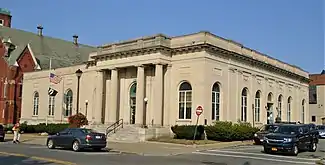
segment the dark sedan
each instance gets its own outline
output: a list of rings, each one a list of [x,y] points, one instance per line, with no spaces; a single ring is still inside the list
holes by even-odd
[[[82,128],[68,128],[60,132],[55,135],[51,135],[48,137],[46,145],[47,145],[49,149],[53,149],[57,147],[70,148],[74,151],[79,151],[79,150],[88,148],[96,150],[100,150],[106,147],[106,135],[102,133],[98,133],[90,129]]]
[[[0,124],[0,142],[4,142],[5,137],[5,133],[4,126]]]

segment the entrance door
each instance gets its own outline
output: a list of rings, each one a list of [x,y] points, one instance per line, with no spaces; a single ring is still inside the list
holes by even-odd
[[[267,124],[269,124],[273,123],[274,119],[273,108],[273,103],[267,103]]]
[[[135,124],[135,120],[136,106],[136,97],[131,97],[130,100],[130,124]]]
[[[136,83],[133,83],[130,89],[130,103],[129,101],[130,105],[130,124],[135,124],[136,107]]]

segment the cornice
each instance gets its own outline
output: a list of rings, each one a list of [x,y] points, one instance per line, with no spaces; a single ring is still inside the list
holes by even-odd
[[[213,45],[208,43],[199,44],[172,48],[161,45],[143,48],[129,50],[110,53],[104,54],[100,54],[96,56],[90,57],[95,60],[87,61],[87,66],[95,66],[98,61],[111,60],[120,58],[124,58],[141,55],[155,53],[159,52],[170,56],[189,53],[204,51],[215,53],[217,53],[229,59],[235,60],[243,62],[252,66],[257,66],[266,70],[277,73],[286,77],[290,77],[305,83],[309,83],[310,79],[305,77],[289,71],[278,67],[263,61],[244,55],[233,52]]]

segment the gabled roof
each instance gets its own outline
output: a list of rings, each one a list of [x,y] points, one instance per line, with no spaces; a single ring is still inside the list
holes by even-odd
[[[90,53],[97,50],[96,48],[91,46],[80,44],[79,43],[77,47],[72,41],[67,41],[60,39],[50,37],[46,36],[40,36],[34,33],[7,27],[0,26],[0,38],[3,40],[10,40],[17,48],[11,53],[9,58],[6,59],[9,65],[14,65],[20,57],[21,53],[26,49],[24,48],[29,48],[31,52],[32,56],[34,56],[36,61],[42,70],[49,69],[50,57],[52,60],[51,64],[52,69],[77,65],[81,64],[87,61]]]

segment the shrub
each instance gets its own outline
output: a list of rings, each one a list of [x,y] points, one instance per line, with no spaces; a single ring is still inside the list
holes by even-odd
[[[28,125],[24,123],[22,124],[21,125],[21,131],[23,131],[25,133],[41,133],[46,132],[51,135],[61,131],[69,127],[69,124],[51,124],[46,125],[45,123],[41,123],[36,125]]]
[[[250,123],[242,122],[237,123],[233,124],[232,122],[228,122],[218,121],[213,124],[214,125],[206,126],[205,129],[208,140],[223,141],[234,141],[245,140],[249,140],[253,139],[254,135],[258,130],[258,128],[252,127]]]
[[[175,135],[174,139],[175,138],[178,139],[182,139],[193,140],[195,130],[196,126],[194,125],[184,125],[178,126],[180,125],[174,125],[176,126],[172,126],[171,129]],[[204,139],[204,126],[200,125],[198,125],[197,128],[197,132],[195,138],[195,140],[200,140]]]
[[[81,113],[80,113],[73,115],[68,118],[69,123],[71,128],[78,128],[84,125],[88,125],[88,121],[86,117],[86,116]]]
[[[222,141],[232,141],[233,135],[234,137],[233,126],[231,122],[218,122],[220,121],[216,122],[215,121],[214,125],[208,126],[205,127],[206,135],[207,135],[207,139],[211,140]]]

